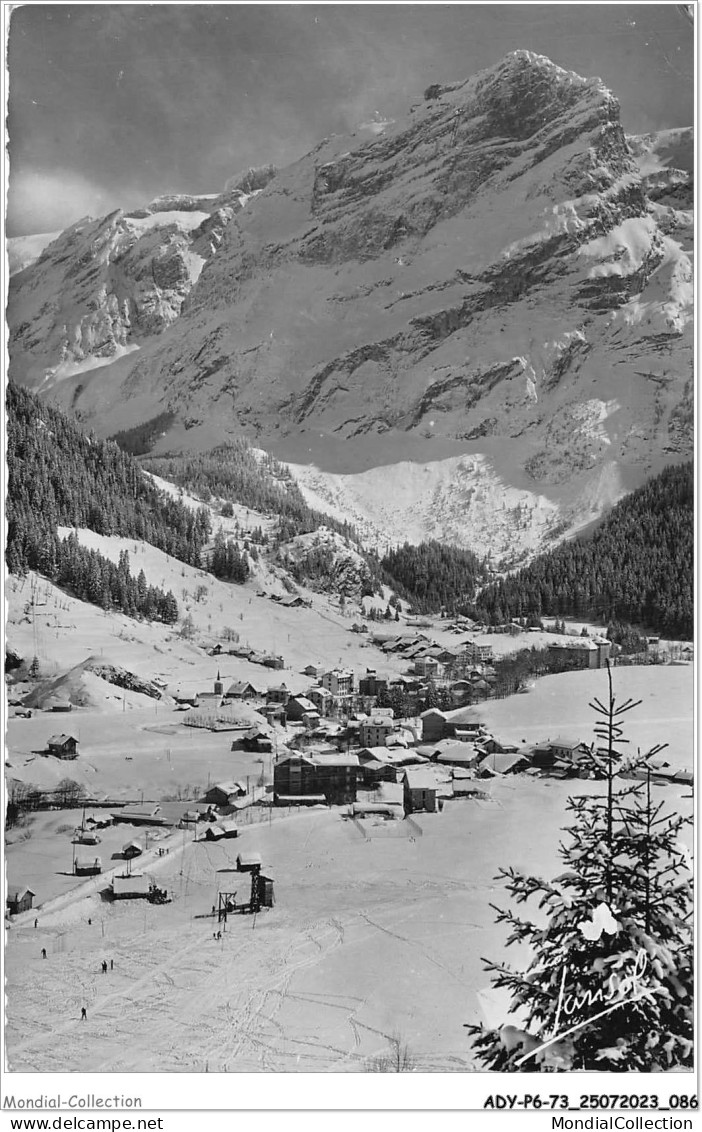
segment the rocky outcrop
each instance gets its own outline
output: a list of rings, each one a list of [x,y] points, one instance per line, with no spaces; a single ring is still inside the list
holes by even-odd
[[[16,263],[27,257],[26,267],[18,271],[10,284],[8,310],[13,376],[45,389],[64,377],[106,364],[139,348],[147,339],[160,334],[178,319],[185,301],[207,261],[218,252],[226,226],[256,191],[231,190],[221,194],[195,197],[178,194],[162,195],[143,208],[125,212],[119,210],[99,220],[86,219],[36,245],[35,258],[29,259],[34,250],[28,237],[14,252]]]

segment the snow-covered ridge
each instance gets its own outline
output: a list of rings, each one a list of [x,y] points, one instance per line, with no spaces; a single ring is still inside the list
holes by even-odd
[[[513,487],[500,476],[489,456],[475,454],[424,463],[403,462],[374,468],[355,474],[331,474],[310,465],[288,464],[308,505],[343,521],[354,523],[365,545],[381,552],[407,541],[413,544],[434,538],[473,550],[479,556],[488,558],[496,569],[508,568],[591,521],[604,506],[611,505],[626,493],[614,468],[605,478],[596,474],[579,507],[565,506],[536,491]],[[602,440],[602,423],[618,406],[593,403],[580,407],[575,426],[592,439]]]
[[[25,269],[38,260],[45,248],[60,236],[62,232],[51,232],[15,237],[11,237],[6,240],[6,247],[8,260],[9,274],[13,275]]]

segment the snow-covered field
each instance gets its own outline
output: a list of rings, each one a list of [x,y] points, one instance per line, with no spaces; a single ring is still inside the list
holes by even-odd
[[[446,801],[444,812],[395,823],[351,823],[339,809],[273,814],[269,820],[241,820],[238,840],[218,845],[198,844],[179,832],[169,835],[169,855],[158,858],[156,844],[139,866],[172,892],[172,904],[110,903],[101,896],[108,878],[77,885],[70,872],[75,811],[44,812],[12,836],[7,852],[8,879],[34,888],[38,909],[13,921],[6,950],[7,1056],[13,1071],[365,1071],[400,1036],[420,1071],[469,1071],[472,1066],[462,1023],[479,1020],[491,1000],[480,957],[501,958],[505,936],[490,907],[504,896],[495,874],[510,863],[555,876],[567,796],[601,786],[516,776],[489,782],[484,800]],[[313,608],[283,609],[262,594],[273,590],[274,576],[266,565],[246,586],[230,586],[139,543],[80,531],[79,538],[115,561],[126,548],[132,571],[172,590],[195,626],[190,640],[176,628],[144,623],[82,604],[34,575],[8,579],[8,644],[26,658],[37,655],[42,677],[64,677],[86,700],[68,716],[37,711],[31,719],[9,718],[7,733],[8,776],[48,787],[69,776],[98,794],[133,801],[193,796],[220,779],[271,780],[270,757],[231,751],[231,734],[189,729],[171,703],[117,688],[82,667],[88,657],[120,666],[144,679],[209,689],[219,669],[224,680],[246,679],[262,689],[283,679],[296,692],[310,683],[300,670],[311,661],[392,675],[407,670],[407,660],[383,653],[349,630],[358,610],[341,613],[326,596],[301,590]],[[565,734],[591,740],[594,716],[587,703],[606,696],[606,673],[595,671],[544,678],[527,694],[485,704],[478,711],[498,737],[518,743]],[[614,669],[615,694],[643,700],[626,725],[632,747],[668,741],[671,763],[693,766],[693,673],[690,665]],[[249,880],[234,871],[237,850],[257,848],[275,885],[276,905],[255,918],[232,916],[221,941],[214,940],[210,912],[220,890],[248,898]],[[282,652],[287,668],[278,673],[233,657],[209,657],[201,646],[219,639],[227,625],[257,649]],[[69,763],[35,753],[59,730],[79,738],[79,758]],[[136,829],[107,830],[98,849],[105,871],[122,867],[115,854]],[[498,652],[545,642],[548,633],[481,637]],[[382,629],[425,633],[443,643],[463,641],[440,623],[407,626],[405,618]],[[675,808],[689,807],[689,788],[656,787]],[[102,960],[114,960],[114,970],[102,975]]]
[[[420,1071],[466,1071],[472,1068],[462,1023],[484,1019],[479,993],[489,988],[480,956],[503,957],[505,933],[495,925],[490,903],[503,904],[505,894],[494,877],[499,867],[513,864],[548,875],[558,870],[556,851],[569,784],[515,777],[492,782],[488,800],[448,802],[441,814],[416,816],[413,822],[369,826],[366,838],[337,811],[307,812],[245,829],[238,840],[214,846],[190,842],[149,869],[173,893],[172,905],[108,904],[96,892],[40,917],[36,930],[31,912],[11,930],[7,950],[7,1057],[13,1071],[357,1072],[367,1070],[370,1059],[387,1054],[393,1036],[400,1035]],[[231,917],[220,942],[212,938],[216,925],[210,913],[219,891],[237,891],[239,900],[248,898],[248,877],[234,872],[236,853],[243,846],[260,850],[266,875],[274,877],[276,904],[256,917]],[[114,959],[114,971],[101,974],[102,959]],[[666,787],[667,796],[678,805],[680,792]],[[82,1005],[87,1006],[88,1023],[79,1022]],[[578,792],[598,787],[577,782]]]

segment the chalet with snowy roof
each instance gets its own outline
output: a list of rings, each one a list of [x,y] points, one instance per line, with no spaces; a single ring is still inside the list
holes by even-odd
[[[18,915],[32,908],[35,892],[25,885],[10,885],[7,890],[6,903],[7,910],[10,915]]]
[[[446,740],[440,742],[432,760],[441,765],[461,767],[469,769],[475,767],[483,756],[473,743]]]
[[[77,747],[78,741],[74,736],[63,734],[58,734],[49,738],[47,742],[47,749],[50,755],[62,759],[74,759],[78,757]]]
[[[76,876],[90,876],[102,873],[102,864],[100,856],[90,857],[77,856],[74,862],[73,871]]]
[[[151,883],[148,877],[141,874],[132,874],[124,876],[115,876],[112,881],[111,887],[113,899],[148,899],[151,891]]]
[[[204,802],[213,805],[230,805],[238,799],[246,795],[247,791],[245,785],[238,781],[233,781],[229,780],[218,783],[210,787],[204,796]]]
[[[224,819],[215,823],[208,824],[204,834],[205,840],[214,841],[237,838],[238,834],[238,828],[235,820],[231,819]]]
[[[479,775],[487,772],[491,774],[505,774],[516,773],[528,767],[530,761],[528,755],[519,753],[513,754],[499,753],[495,752],[484,757],[479,764],[478,769]]]
[[[286,706],[291,694],[284,682],[278,685],[271,686],[267,689],[266,696],[267,703],[281,704]]]
[[[254,700],[259,698],[260,693],[249,681],[236,681],[229,685],[224,694],[225,700]]]
[[[177,688],[173,693],[173,698],[176,704],[182,706],[198,707],[198,694],[196,690],[187,688]]]
[[[420,767],[407,767],[403,773],[403,789],[405,810],[406,814],[421,812],[437,812],[437,793],[438,787],[436,777],[431,770]]]
[[[560,737],[548,742],[555,758],[570,761],[579,761],[580,757],[589,753],[590,748],[588,744],[575,737]]]
[[[290,697],[285,706],[287,719],[296,722],[300,722],[306,713],[313,713],[318,714],[315,704],[304,695],[296,695]]]
[[[261,729],[254,728],[240,739],[235,741],[240,744],[242,750],[251,753],[271,753],[273,749],[273,740],[269,734]],[[234,743],[231,748],[234,749]]]
[[[323,671],[323,667],[321,665],[313,664],[309,664],[302,670],[302,674],[315,679],[319,677]]]
[[[238,871],[259,871],[262,865],[262,860],[260,852],[252,849],[243,849],[237,854],[236,863],[236,867]]]

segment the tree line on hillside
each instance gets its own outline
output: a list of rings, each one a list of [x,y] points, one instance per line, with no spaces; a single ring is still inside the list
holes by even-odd
[[[386,553],[380,562],[386,581],[420,613],[433,613],[445,608],[453,610],[459,605],[474,603],[477,587],[487,579],[485,565],[472,551],[443,544],[434,540],[415,545],[405,544]]]
[[[176,417],[172,411],[166,411],[130,429],[118,432],[111,437],[121,450],[135,457],[149,452],[158,436],[168,430]]]
[[[161,621],[167,624],[175,624],[179,616],[178,604],[172,592],[148,584],[142,568],[136,578],[131,573],[127,551],[121,551],[118,566],[98,552],[80,545],[75,532],[62,539],[47,530],[38,546],[32,548],[28,567],[37,571],[58,586],[70,590],[78,599],[96,605],[105,610],[118,610],[129,616]]]
[[[310,533],[322,526],[330,528],[356,544],[358,536],[353,526],[316,511],[307,505],[298,485],[287,468],[268,454],[256,454],[246,439],[236,438],[206,453],[189,455],[147,456],[140,459],[143,468],[196,494],[207,503],[214,496],[261,513],[272,513],[280,517],[277,541],[284,542],[300,534]]]
[[[205,507],[195,511],[160,491],[144,474],[138,463],[111,441],[102,441],[84,432],[64,414],[11,382],[7,391],[8,521],[8,554],[10,569],[20,568],[21,533],[31,527],[54,530],[61,525],[87,528],[101,534],[135,538],[146,542],[190,565],[200,566],[200,554],[210,534],[209,513]]]
[[[69,586],[81,598],[105,607],[114,606],[134,615],[155,616],[168,621],[177,619],[176,600],[151,586],[134,592],[128,565],[120,569],[99,553],[79,547],[76,538],[59,539],[58,526],[87,528],[100,534],[134,538],[146,542],[190,565],[200,565],[202,550],[210,533],[209,515],[206,508],[193,511],[156,488],[134,460],[109,441],[101,441],[85,433],[63,413],[11,382],[7,390],[7,527],[6,560],[9,572],[17,575],[34,568],[59,584]]]
[[[642,625],[674,637],[692,637],[693,630],[694,552],[694,491],[692,462],[665,470],[617,504],[591,536],[564,543],[534,560],[531,564],[483,589],[470,612],[480,620],[497,625],[521,616],[566,615],[603,622],[619,622]]]

